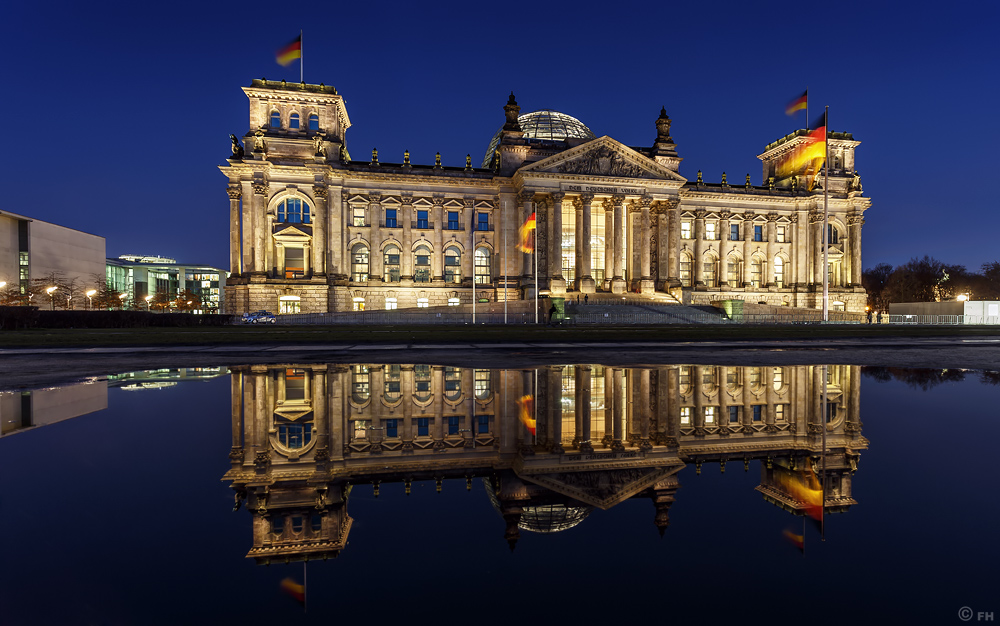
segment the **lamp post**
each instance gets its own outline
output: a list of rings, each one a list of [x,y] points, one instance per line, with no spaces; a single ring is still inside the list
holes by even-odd
[[[127,293],[123,293],[119,295],[119,297],[121,304],[121,308],[124,309],[125,305],[125,301],[127,297]]]
[[[97,291],[92,289],[93,290],[88,290],[85,294],[89,301],[89,310],[92,310],[92,299],[94,295],[96,295]]]
[[[67,295],[66,302],[67,300],[66,309],[69,310],[70,308],[70,302],[72,297],[71,295]]]
[[[50,294],[51,308],[54,312],[54,293],[57,289],[59,287],[54,286],[46,288],[46,292],[49,296]]]
[[[147,310],[148,313],[150,309],[149,306],[150,301],[153,297],[152,295],[148,295],[144,298],[146,304]]]

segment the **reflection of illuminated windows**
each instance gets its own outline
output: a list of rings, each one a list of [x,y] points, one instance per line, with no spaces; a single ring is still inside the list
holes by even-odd
[[[783,385],[783,368],[779,367],[775,367],[773,370],[773,388],[776,390],[780,390]]]
[[[354,420],[352,430],[354,434],[353,439],[367,439],[368,430],[370,425],[370,420]]]
[[[475,388],[475,397],[480,400],[485,400],[489,398],[491,394],[491,370],[477,369],[474,374]]]
[[[754,422],[758,422],[762,421],[763,413],[763,405],[752,405],[752,418]]]
[[[460,299],[457,297],[450,297],[448,300],[448,306],[459,306],[460,304]]]
[[[702,379],[703,377],[703,384],[707,387],[715,387],[717,378],[716,372],[716,368],[712,367],[707,367],[703,369]]]
[[[394,438],[398,437],[398,419],[388,419],[384,421],[386,432],[386,438]]]
[[[446,367],[444,375],[445,397],[450,400],[457,400],[461,395],[461,369],[453,367]]]
[[[716,407],[704,407],[704,416],[706,425],[715,425],[716,417]]]
[[[727,368],[726,383],[727,389],[731,391],[737,390],[742,384],[741,369],[731,367]]]
[[[364,365],[351,365],[352,379],[352,397],[355,402],[364,402],[370,397],[370,375],[368,367]]]
[[[680,422],[681,426],[689,426],[691,423],[691,419],[692,407],[680,407]]]
[[[459,430],[460,420],[459,416],[448,416],[448,434],[451,435],[457,434]]]
[[[729,424],[738,424],[740,420],[740,413],[741,407],[739,406],[733,405],[728,407],[729,413]]]
[[[680,393],[685,394],[690,393],[691,387],[691,372],[692,368],[689,366],[683,366],[679,368],[679,379]]]
[[[576,394],[575,373],[576,367],[564,367],[562,371],[559,401],[559,409],[560,415],[556,418],[561,420],[561,435],[563,444],[571,444],[575,437],[581,433],[576,433]]]
[[[286,369],[285,374],[285,393],[284,400],[289,402],[296,401],[304,401],[306,396],[305,391],[305,371],[300,369]]]
[[[278,424],[278,440],[281,445],[290,449],[300,449],[310,443],[312,432],[312,423],[299,424],[291,423],[283,424]]]
[[[489,427],[490,415],[477,415],[478,427],[478,434],[485,434],[489,433]]]
[[[604,370],[603,366],[593,366],[591,382],[591,441],[603,439],[604,433],[605,409],[605,385]]]
[[[385,399],[391,402],[398,400],[401,394],[401,377],[399,365],[390,365],[385,367],[384,380],[384,395]]]
[[[706,221],[705,224],[705,240],[716,240],[717,238],[716,226],[717,226],[716,222]]]
[[[429,365],[414,365],[414,395],[417,400],[424,401],[430,398],[431,394],[431,369]]]
[[[785,409],[786,405],[782,404],[776,404],[775,407],[775,422],[782,422],[786,421],[786,413]]]
[[[417,418],[417,436],[429,436],[429,418]]]
[[[828,402],[827,405],[826,417],[826,421],[828,424],[834,420],[837,416],[838,404],[835,402]]]
[[[321,515],[317,514],[312,514],[310,518],[310,523],[311,529],[313,533],[319,533],[322,528],[322,519]]]
[[[284,517],[274,517],[271,524],[272,528],[272,532],[276,535],[282,535],[284,530]]]
[[[759,391],[762,384],[762,368],[758,367],[751,367],[749,370],[749,383],[752,391]]]
[[[417,308],[428,308],[429,306],[429,302],[428,298],[417,298]]]

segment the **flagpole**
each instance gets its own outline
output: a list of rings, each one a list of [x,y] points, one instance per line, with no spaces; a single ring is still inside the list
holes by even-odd
[[[828,365],[823,365],[823,390],[822,394],[823,398],[823,414],[821,417],[822,439],[821,484],[821,516],[820,520],[821,540],[825,542],[825,501],[826,469],[826,442],[828,403],[827,391],[828,383]]]
[[[472,207],[469,221],[471,234],[470,250],[469,251],[473,257],[473,271],[471,288],[472,296],[472,324],[475,325],[476,301],[476,273],[475,240],[475,211]]]
[[[533,245],[534,253],[534,292],[535,323],[538,325],[539,321],[538,298],[539,294],[538,273],[538,249],[539,245],[537,231],[537,212],[535,224]]]
[[[307,611],[307,598],[308,600],[307,591],[307,562],[303,560],[303,605],[304,613],[308,612]]]
[[[507,320],[508,304],[507,306],[508,294],[507,290],[508,286],[507,246],[507,240],[506,213],[505,209],[506,201],[502,199],[501,204],[501,228],[503,232],[503,272],[504,278],[503,282],[504,296],[504,324],[507,325]]]
[[[300,64],[300,83],[304,82],[303,58],[303,54],[302,39],[303,32],[300,28],[300,58],[299,56]]]
[[[824,262],[823,285],[823,321],[828,323],[829,277],[828,252],[829,243],[828,241],[829,225],[828,196],[829,188],[829,143],[828,139],[829,133],[828,105],[825,109],[823,136],[825,146],[824,165],[824,215],[823,242]]]
[[[808,89],[808,85],[807,88],[805,92],[806,96],[806,127],[808,133],[809,125],[809,104]]]

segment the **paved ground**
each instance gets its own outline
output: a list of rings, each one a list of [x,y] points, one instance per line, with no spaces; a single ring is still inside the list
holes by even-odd
[[[884,338],[803,340],[664,342],[597,342],[476,344],[472,343],[371,345],[359,344],[181,346],[141,347],[0,349],[0,389],[38,388],[94,376],[152,368],[287,363],[420,363],[518,368],[549,364],[592,363],[627,366],[687,363],[749,365],[841,364],[1000,370],[1000,338]]]

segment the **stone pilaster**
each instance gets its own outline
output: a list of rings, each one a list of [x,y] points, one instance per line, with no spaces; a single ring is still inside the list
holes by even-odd
[[[312,217],[313,224],[312,271],[313,276],[323,277],[327,274],[326,261],[327,257],[326,226],[328,215],[327,203],[328,191],[326,185],[313,185],[313,194],[316,204],[315,210]]]
[[[679,275],[680,229],[680,203],[676,200],[667,200],[665,210],[667,218],[667,256],[666,289],[675,289],[681,286]]]
[[[593,277],[592,262],[592,210],[593,194],[587,193],[580,195],[580,208],[577,213],[577,218],[579,222],[577,230],[579,236],[576,243],[578,254],[578,262],[576,273],[578,278],[577,289],[585,293],[596,293],[596,284]]]
[[[237,276],[242,274],[242,269],[240,243],[240,199],[242,195],[240,187],[236,184],[231,184],[227,190],[230,202],[230,271],[233,276]]]
[[[641,217],[641,223],[638,235],[641,239],[639,248],[640,250],[640,285],[641,293],[645,295],[652,295],[655,290],[655,284],[651,272],[651,250],[650,246],[652,233],[651,224],[650,208],[652,201],[650,197],[641,197],[639,202]]]
[[[432,280],[438,282],[443,281],[444,277],[443,269],[444,265],[443,226],[443,210],[444,198],[441,196],[432,197],[433,243],[434,248],[432,258]]]
[[[368,212],[370,227],[369,254],[369,283],[381,283],[383,279],[383,259],[381,249],[381,224],[383,212],[381,202],[381,193],[371,192],[368,196]]]
[[[859,287],[862,283],[861,239],[862,227],[864,223],[864,219],[860,213],[853,213],[848,216],[850,258],[850,287]]]
[[[549,266],[550,282],[550,289],[555,293],[565,294],[566,289],[566,282],[562,272],[562,233],[563,227],[562,210],[565,194],[561,192],[556,192],[551,194],[552,203],[551,208],[551,229]]]
[[[266,272],[265,259],[266,241],[265,237],[269,235],[266,217],[266,208],[268,192],[268,184],[264,182],[253,182],[252,208],[253,220],[253,247],[252,251],[253,263],[253,272],[260,274]]]
[[[413,276],[412,227],[412,222],[415,218],[412,205],[412,193],[402,193],[401,198],[400,218],[402,221],[402,232],[401,269],[401,281],[412,282]]]
[[[534,195],[534,191],[529,190],[525,190],[518,194],[517,200],[521,210],[521,217],[519,226],[524,224],[535,211]],[[522,256],[521,271],[523,285],[534,284],[534,276],[533,257],[532,253],[521,251]],[[520,236],[520,227],[516,235]]]
[[[764,276],[766,286],[771,287],[775,286],[774,261],[777,251],[777,245],[776,241],[777,237],[777,225],[778,213],[769,213],[767,216],[767,244],[766,249],[767,258]]]
[[[623,267],[624,243],[625,213],[624,200],[621,195],[616,195],[612,198],[613,212],[613,250],[614,254],[613,261],[613,275],[611,287],[612,292],[618,294],[624,293],[626,289]]]

